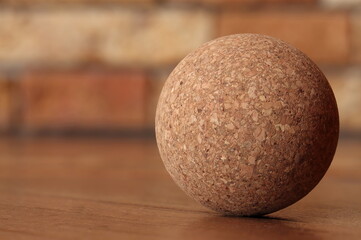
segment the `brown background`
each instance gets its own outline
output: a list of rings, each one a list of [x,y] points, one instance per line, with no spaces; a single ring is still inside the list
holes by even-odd
[[[0,133],[0,239],[158,239],[291,239],[346,239],[359,240],[361,235],[361,28],[361,0],[113,0],[0,0]],[[189,198],[178,188],[164,169],[153,135],[155,106],[161,87],[169,73],[185,55],[205,42],[219,36],[244,32],[264,33],[283,39],[303,50],[319,65],[329,79],[337,98],[341,120],[341,137],[334,161],[321,183],[306,197],[292,206],[264,217],[256,218],[228,218],[209,210]]]
[[[310,56],[321,68],[329,80],[337,97],[341,119],[341,131],[347,135],[361,133],[361,0],[355,0],[168,0],[57,0],[0,0],[0,128],[3,133],[19,134],[93,132],[101,133],[128,132],[152,132],[156,102],[161,87],[168,74],[185,55],[205,42],[217,37],[228,34],[249,32],[266,34],[280,38],[296,46]]]

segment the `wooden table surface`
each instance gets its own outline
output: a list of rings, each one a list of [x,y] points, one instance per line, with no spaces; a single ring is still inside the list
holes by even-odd
[[[307,239],[340,239],[344,240],[361,239],[361,141],[351,140],[341,140],[333,163],[324,179],[310,194],[297,203],[285,209],[261,218],[246,218],[224,217],[201,206],[186,196],[173,182],[164,169],[153,139],[103,139],[40,138],[36,139],[0,139],[0,240],[34,239],[211,239]]]

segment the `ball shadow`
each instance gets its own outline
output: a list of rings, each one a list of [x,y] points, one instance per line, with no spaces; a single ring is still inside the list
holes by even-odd
[[[270,216],[244,217],[217,215],[211,215],[207,216],[203,216],[191,222],[191,224],[187,225],[181,233],[182,238],[197,239],[229,239],[233,238],[242,239],[275,239],[279,240],[286,239],[300,239],[317,240],[323,238],[315,232],[304,227],[304,224],[295,220]]]

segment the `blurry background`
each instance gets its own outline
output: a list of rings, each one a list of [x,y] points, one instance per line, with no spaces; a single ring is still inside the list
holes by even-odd
[[[39,134],[82,134],[86,133],[107,134],[152,134],[156,102],[162,85],[168,74],[185,55],[205,42],[220,36],[236,33],[262,33],[280,38],[296,46],[310,56],[322,69],[331,83],[337,98],[340,112],[342,134],[356,136],[361,133],[361,0],[90,0],[0,0],[0,127],[2,134],[33,136]]]
[[[227,239],[231,238],[262,239],[266,236],[273,239],[360,239],[361,231],[361,54],[361,0],[0,0],[0,239],[205,239]],[[174,183],[164,169],[154,139],[154,118],[157,99],[165,79],[180,60],[203,43],[223,35],[248,32],[261,33],[277,37],[289,42],[308,54],[321,68],[332,85],[338,102],[341,121],[341,140],[330,170],[319,186],[300,202],[267,218],[240,219],[219,217],[188,198]]]

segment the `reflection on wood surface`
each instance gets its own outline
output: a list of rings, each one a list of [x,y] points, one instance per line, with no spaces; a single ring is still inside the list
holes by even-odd
[[[361,233],[361,142],[341,139],[335,159],[328,173],[318,186],[304,199],[288,208],[262,218],[233,218],[221,216],[216,213],[204,208],[186,196],[173,182],[166,172],[160,159],[155,143],[152,139],[145,140],[141,139],[50,139],[41,138],[34,140],[4,139],[0,141],[0,239],[81,239],[85,238],[98,239],[225,239],[229,238],[260,239],[360,239]]]

